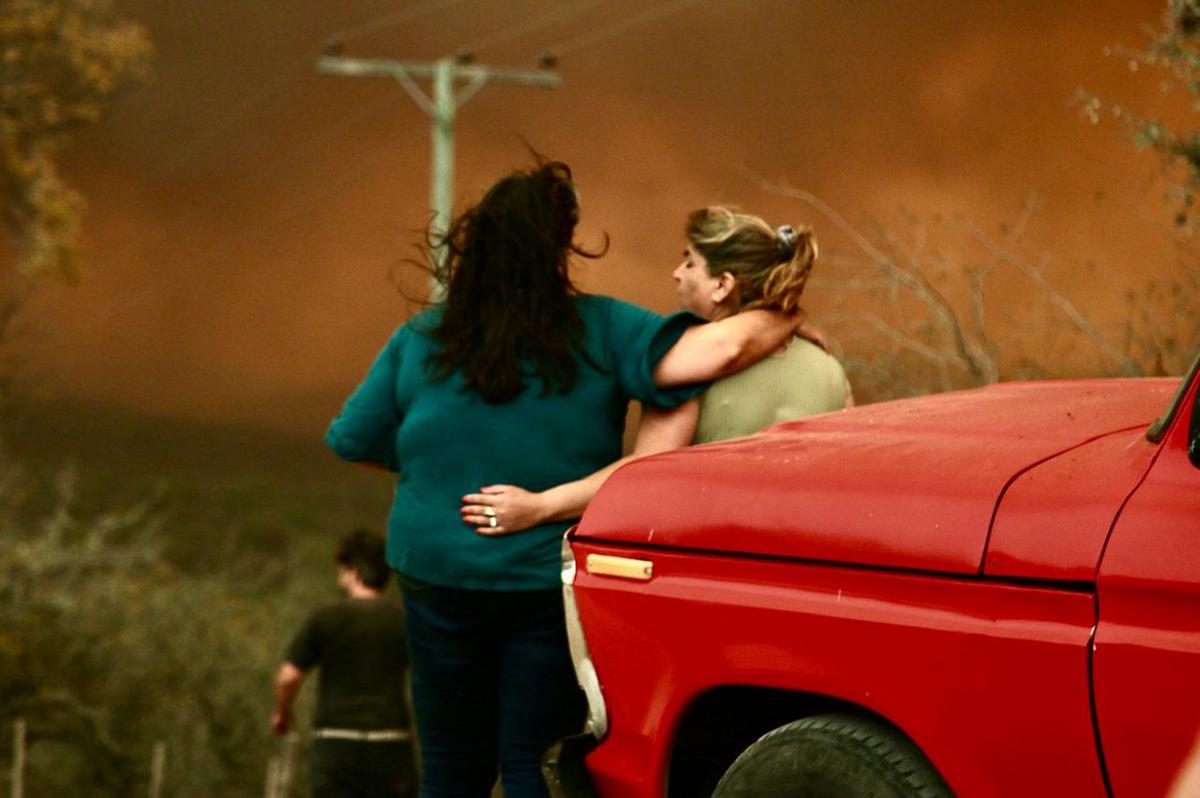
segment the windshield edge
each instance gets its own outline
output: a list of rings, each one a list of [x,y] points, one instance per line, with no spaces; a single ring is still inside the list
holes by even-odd
[[[1156,443],[1160,442],[1168,429],[1184,398],[1188,388],[1193,382],[1197,371],[1200,367],[1200,355],[1199,353],[1185,375],[1181,380],[1179,387],[1163,415],[1151,424],[1147,430],[1145,436],[1148,441]]]

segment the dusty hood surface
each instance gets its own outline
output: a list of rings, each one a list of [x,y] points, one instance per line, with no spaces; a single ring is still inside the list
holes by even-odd
[[[883,403],[777,425],[753,437],[679,450],[638,460],[620,469],[599,492],[579,525],[576,536],[639,544],[960,573],[979,573],[994,508],[1006,484],[1024,469],[1114,431],[1149,425],[1168,402],[1175,380],[1104,380],[1003,384],[975,390]]]

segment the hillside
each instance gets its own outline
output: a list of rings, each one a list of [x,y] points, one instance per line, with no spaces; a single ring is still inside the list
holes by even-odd
[[[76,458],[82,467],[96,466],[130,475],[231,475],[260,473],[295,479],[346,479],[347,468],[327,451],[317,431],[311,436],[295,435],[257,427],[216,423],[144,414],[120,405],[74,400],[57,400],[23,406],[14,426],[12,444],[17,456],[39,463],[61,462],[65,458]]]
[[[324,575],[332,541],[346,530],[360,525],[383,530],[391,492],[391,476],[341,462],[328,451],[318,435],[307,438],[259,428],[150,416],[121,406],[77,401],[55,401],[25,406],[13,426],[10,448],[17,462],[29,472],[32,495],[25,508],[33,515],[44,513],[61,501],[64,468],[78,477],[69,481],[74,515],[84,518],[150,499],[163,513],[170,558],[188,570],[203,571],[226,566],[230,558],[250,553],[286,550]]]

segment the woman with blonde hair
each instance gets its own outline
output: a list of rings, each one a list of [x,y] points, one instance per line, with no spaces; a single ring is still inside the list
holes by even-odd
[[[682,307],[712,322],[746,311],[760,309],[796,313],[819,251],[810,228],[772,227],[759,217],[741,213],[724,206],[710,206],[689,213],[685,229],[688,242],[683,261],[673,272]],[[693,442],[702,443],[752,434],[773,423],[853,406],[852,392],[842,365],[818,344],[798,335],[783,345],[778,351],[744,370],[716,381],[701,397],[700,416]]]

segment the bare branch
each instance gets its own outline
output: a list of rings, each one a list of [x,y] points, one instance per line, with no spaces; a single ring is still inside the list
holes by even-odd
[[[977,342],[972,339],[962,325],[955,307],[928,277],[920,262],[926,245],[926,232],[920,222],[914,222],[917,228],[916,241],[904,260],[895,257],[873,243],[830,206],[814,194],[788,185],[772,182],[751,173],[750,178],[764,191],[799,200],[806,203],[834,223],[887,277],[906,289],[930,309],[939,327],[950,339],[958,361],[978,382],[989,383],[999,380],[999,369],[995,359]],[[904,249],[889,231],[880,231],[880,235],[891,249],[900,250]],[[913,351],[927,347],[914,345]]]
[[[1116,350],[1086,317],[1077,309],[1073,303],[1050,285],[1045,279],[1042,269],[1031,265],[1007,249],[999,246],[977,227],[963,219],[961,224],[968,233],[998,258],[1018,268],[1034,285],[1045,298],[1061,311],[1077,330],[1094,343],[1103,354],[1119,366],[1124,374],[1131,376],[1140,376],[1144,372],[1133,360]]]
[[[748,177],[759,186],[762,190],[782,196],[798,199],[810,205],[831,221],[848,236],[863,251],[878,263],[890,261],[886,255],[873,246],[871,242],[830,206],[822,200],[809,192],[794,188],[785,184],[774,183],[753,173],[747,172]]]

